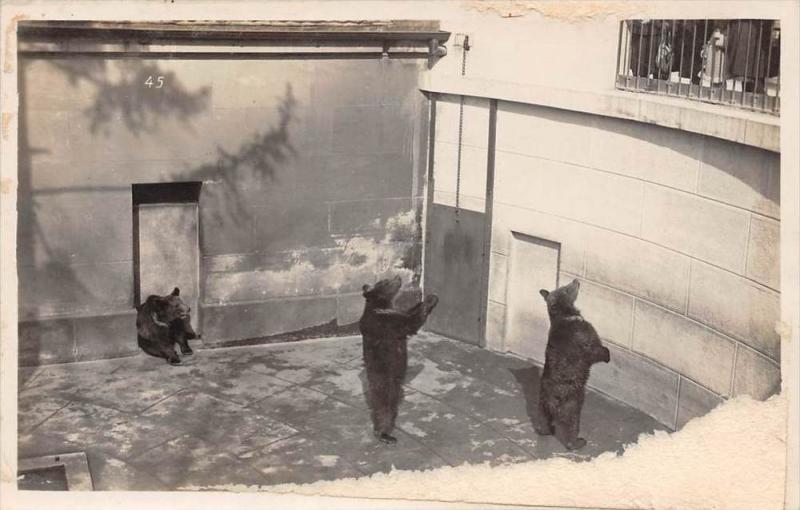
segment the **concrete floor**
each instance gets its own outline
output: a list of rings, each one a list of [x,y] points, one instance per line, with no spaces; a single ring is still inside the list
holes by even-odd
[[[587,396],[581,430],[589,444],[577,453],[567,452],[553,436],[538,437],[531,426],[538,390],[538,369],[525,360],[494,353],[425,332],[410,340],[410,359],[405,400],[398,417],[397,445],[387,446],[374,440],[364,397],[365,374],[361,363],[361,337],[306,341],[301,343],[208,350],[199,349],[178,368],[143,354],[129,358],[21,369],[19,405],[19,458],[86,451],[95,490],[170,490],[226,484],[265,485],[356,477],[397,469],[426,469],[465,463],[507,463],[558,456],[585,460],[606,451],[619,451],[641,433],[664,428],[641,412],[591,391]]]

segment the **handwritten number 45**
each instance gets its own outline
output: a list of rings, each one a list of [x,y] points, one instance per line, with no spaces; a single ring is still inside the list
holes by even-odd
[[[155,80],[153,76],[149,76],[144,83],[148,88],[153,88],[153,87],[158,89],[163,87],[164,83],[164,76],[157,76]]]

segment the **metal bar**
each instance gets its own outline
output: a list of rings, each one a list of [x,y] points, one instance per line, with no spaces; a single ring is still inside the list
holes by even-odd
[[[740,105],[744,106],[745,99],[746,87],[747,82],[750,53],[750,46],[752,31],[752,20],[748,20],[747,26],[748,30],[747,41],[745,55],[745,65],[744,74],[742,78],[742,95],[740,101]]]
[[[780,95],[780,81],[781,77],[780,66],[779,66],[777,78],[776,83],[776,93],[775,100],[773,106],[773,111],[778,111],[779,109]],[[779,39],[779,45],[780,43],[780,37]]]
[[[620,64],[622,48],[622,37],[623,27],[624,21],[620,21],[618,40],[618,48],[616,66],[616,72],[618,77],[621,73],[620,72]]]
[[[683,20],[681,24],[681,52],[679,61],[678,82],[678,95],[680,95],[682,83],[682,74],[683,68],[682,66],[683,62],[685,35],[686,20]],[[674,33],[673,35],[673,42],[674,40]],[[687,97],[688,95],[688,89],[687,91]],[[690,73],[691,76],[691,70]]]
[[[660,50],[660,42],[663,38],[665,41],[668,36],[670,39],[670,49],[674,51],[674,20],[670,20],[666,21],[662,21],[661,26],[662,32],[665,27],[672,25],[673,30],[667,29],[667,36],[661,35],[659,39],[659,44],[656,51]],[[665,88],[665,94],[669,96],[670,90],[670,86],[672,62],[671,59],[669,70],[664,84]],[[659,65],[658,73],[657,90],[660,94],[660,88],[662,80],[661,77],[661,69]],[[674,52],[670,55],[674,60]]]
[[[101,57],[106,59],[121,60],[133,58],[160,59],[174,60],[178,59],[195,60],[209,60],[224,58],[235,60],[326,60],[349,59],[380,59],[385,57],[382,51],[373,52],[337,52],[315,53],[310,52],[290,53],[239,52],[223,53],[204,53],[187,52],[183,53],[169,52],[90,52],[70,53],[70,55],[86,57]],[[61,52],[46,52],[35,51],[23,53],[25,57],[47,59],[54,59],[63,58],[65,54]],[[400,53],[389,52],[388,59],[409,59],[413,58],[428,59],[429,53],[416,52]]]
[[[622,73],[627,77],[629,73],[630,71],[630,29],[625,30],[625,48],[623,68],[624,72]],[[627,84],[627,79],[626,77],[626,86]]]
[[[486,327],[488,315],[488,294],[491,265],[491,241],[493,222],[493,195],[495,175],[496,130],[497,122],[497,99],[490,99],[489,104],[489,116],[487,150],[487,172],[485,198],[485,214],[481,288],[481,309],[480,313],[481,325],[480,346],[485,346],[487,342],[486,335]]]
[[[463,138],[463,122],[465,95],[460,95],[459,112],[458,136],[457,157],[456,180],[455,207],[456,220],[458,221],[458,217],[460,210],[460,194],[461,172]]]
[[[647,85],[649,90],[650,85],[651,65],[653,58],[653,40],[655,29],[654,30],[655,24],[655,20],[650,20],[650,38],[648,50],[647,73]]]
[[[773,20],[770,24],[770,29],[768,49],[767,62],[765,72],[764,97],[762,103],[762,110],[767,110],[767,96],[768,98],[767,80],[769,77],[771,66],[771,53],[773,44],[774,22]]]
[[[756,48],[755,70],[755,74],[754,87],[753,94],[751,98],[751,108],[755,108],[756,98],[756,93],[758,93],[759,87],[759,77],[760,71],[759,67],[761,63],[760,58],[761,46],[761,42],[763,35],[763,20],[758,21],[759,26],[759,30]],[[765,90],[766,81],[764,77],[762,91]]]
[[[706,63],[709,57],[706,52],[706,60],[702,63],[701,67],[700,80],[700,86],[698,92],[698,97],[702,100],[703,80],[705,75]],[[709,47],[708,42],[707,36],[708,24],[708,19],[706,19],[704,23],[703,45],[707,52]]]
[[[692,29],[693,33],[691,51],[691,59],[689,73],[689,89],[687,93],[687,97],[691,97],[692,86],[694,75],[694,62],[695,56],[694,52],[696,49],[697,21],[696,20],[692,22]]]
[[[639,50],[637,54],[636,83],[636,88],[641,90],[640,81],[641,67],[642,45],[643,34],[642,32],[643,22],[639,21]]]
[[[722,72],[722,78],[724,81],[724,85],[723,89],[726,90],[727,88],[727,76],[726,67],[729,61],[728,54],[728,45],[730,33],[730,29],[732,24],[729,20],[727,27],[726,33],[724,38],[723,53],[721,59],[720,68]],[[735,77],[732,86],[735,92]],[[720,97],[720,102],[724,101],[724,97]]]
[[[709,91],[709,99],[713,99],[714,85],[714,81],[717,77],[716,78],[717,62],[717,51],[716,46],[717,38],[715,37],[716,29],[711,35],[711,42],[709,46],[710,50],[711,56]],[[722,58],[720,55],[720,60],[719,67],[721,71],[723,69]],[[728,85],[724,82],[723,88]]]

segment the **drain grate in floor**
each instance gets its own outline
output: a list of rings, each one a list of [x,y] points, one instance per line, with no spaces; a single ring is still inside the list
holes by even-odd
[[[53,467],[19,471],[18,482],[18,490],[37,490],[64,491],[68,490],[68,486],[65,467],[63,466],[53,466]]]
[[[70,453],[19,460],[17,481],[19,490],[78,491],[93,490],[93,485],[85,452]]]

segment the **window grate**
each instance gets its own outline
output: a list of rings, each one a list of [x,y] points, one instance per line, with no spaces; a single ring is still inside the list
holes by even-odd
[[[701,20],[654,19],[650,20],[625,20],[620,22],[616,74],[616,89],[643,92],[720,104],[779,115],[780,109],[780,25],[778,20]]]

